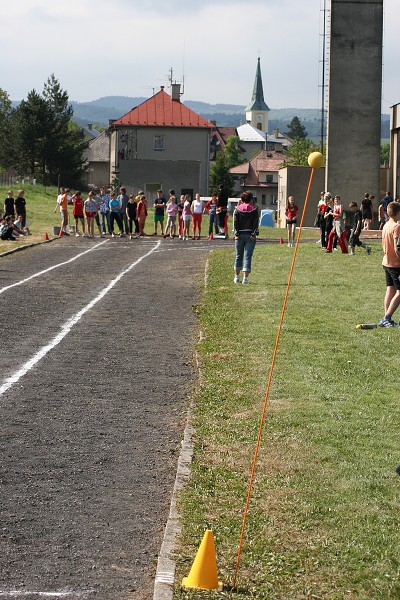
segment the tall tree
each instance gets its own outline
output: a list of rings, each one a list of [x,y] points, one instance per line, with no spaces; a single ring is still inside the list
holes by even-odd
[[[47,162],[47,170],[51,181],[54,183],[60,179],[66,184],[71,185],[78,182],[83,172],[83,153],[89,144],[85,140],[83,132],[80,128],[74,127],[71,120],[73,116],[73,108],[68,104],[69,100],[67,92],[63,90],[53,73],[48,79],[44,86],[43,96],[48,104],[52,118],[52,134],[49,140],[49,154]]]
[[[51,130],[50,115],[46,101],[33,89],[28,95],[27,100],[22,100],[17,108],[14,112],[12,118],[15,135],[15,149],[17,157],[18,169],[21,173],[33,175],[44,170],[46,164],[47,148],[47,141]]]
[[[79,184],[83,171],[83,153],[88,144],[81,129],[72,126],[73,109],[68,104],[68,93],[62,90],[55,76],[51,74],[44,86],[43,94],[41,96],[34,90],[28,94],[27,100],[23,100],[13,114],[11,119],[14,133],[14,142],[16,151],[18,168],[20,172],[35,176],[44,183],[57,184],[59,180],[70,186]]]
[[[293,145],[288,148],[284,153],[285,159],[283,163],[285,165],[304,166],[308,166],[308,157],[310,153],[315,151],[319,151],[319,146],[317,146],[309,139],[294,139]]]
[[[213,164],[210,171],[210,194],[218,190],[220,185],[224,185],[231,197],[234,187],[234,177],[229,173],[229,169],[246,161],[241,157],[242,151],[239,145],[239,136],[228,136],[224,149],[218,152],[216,160]]]
[[[229,196],[231,196],[233,191],[234,185],[234,180],[233,176],[229,173],[229,169],[226,156],[224,150],[218,151],[217,157],[210,170],[210,194],[218,191],[220,185],[224,185],[224,186],[228,192]]]
[[[6,91],[0,88],[0,165],[4,167],[8,167],[12,164],[11,160],[12,137],[9,128],[10,116],[12,112],[12,104]]]
[[[228,169],[229,169],[242,163],[246,161],[241,157],[243,152],[239,145],[240,139],[238,136],[229,136],[226,141],[225,147],[223,151],[225,154],[226,162]]]
[[[295,115],[287,126],[288,127],[287,134],[290,138],[295,139],[303,139],[307,138],[308,134],[305,128],[301,123],[299,118]]]

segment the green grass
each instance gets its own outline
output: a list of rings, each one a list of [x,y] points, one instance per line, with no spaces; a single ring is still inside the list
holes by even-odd
[[[18,240],[14,242],[0,240],[0,253],[5,252],[9,249],[41,241],[43,240],[46,233],[52,238],[52,225],[60,225],[60,219],[58,214],[53,212],[56,203],[57,193],[57,188],[39,186],[15,184],[11,187],[0,186],[0,213],[3,213],[4,207],[4,200],[7,196],[7,192],[12,188],[15,199],[18,189],[24,188],[25,192],[25,197],[27,204],[27,218],[32,235]]]
[[[375,241],[371,257],[359,249],[353,258],[338,252],[327,256],[314,243],[300,245],[282,332],[258,461],[235,592],[182,591],[178,583],[187,576],[206,527],[214,531],[219,578],[232,584],[251,467],[268,376],[293,250],[279,244],[257,245],[249,287],[233,285],[233,249],[220,250],[211,254],[207,287],[198,313],[204,338],[198,345],[202,381],[196,396],[195,422],[196,434],[192,476],[180,500],[183,528],[178,556],[175,598],[211,598],[243,597],[285,599],[365,599],[400,598],[399,521],[400,480],[394,469],[400,461],[398,429],[400,417],[398,385],[400,330],[355,330],[358,322],[376,322],[382,315],[384,284],[380,243]]]
[[[45,187],[37,185],[35,186],[29,184],[22,186],[16,184],[11,187],[14,193],[14,199],[18,190],[21,186],[25,191],[25,197],[27,204],[27,218],[32,235],[13,241],[4,241],[0,240],[0,254],[13,248],[43,241],[46,233],[51,239],[53,236],[52,230],[53,226],[60,226],[60,219],[58,210],[54,212],[58,192],[56,187]],[[279,240],[280,236],[285,236],[285,230],[262,227],[260,238],[264,239]],[[149,206],[148,211],[149,213],[146,221],[145,232],[150,235],[153,231],[154,226],[153,219],[153,207]],[[3,213],[4,205],[4,200],[10,187],[0,186],[0,213]],[[203,222],[203,237],[208,233],[208,220],[205,215]],[[72,212],[72,207],[69,207],[69,214],[70,224],[73,225]],[[317,234],[313,231],[310,235],[316,237]],[[228,224],[231,225],[231,218]]]

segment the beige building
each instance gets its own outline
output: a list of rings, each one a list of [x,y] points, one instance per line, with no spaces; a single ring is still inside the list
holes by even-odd
[[[197,192],[204,195],[208,193],[210,133],[214,125],[180,102],[180,85],[172,84],[172,97],[165,92],[163,85],[159,92],[120,118],[110,122],[108,130],[90,144],[87,157],[88,167],[88,184],[97,187],[102,184],[122,184],[126,186],[128,193],[135,193],[142,188],[151,200],[158,188],[166,192],[173,188],[177,194],[187,193],[193,195]]]
[[[390,182],[386,188],[386,190],[390,190],[393,198],[400,195],[400,103],[390,106],[390,175],[389,180]]]

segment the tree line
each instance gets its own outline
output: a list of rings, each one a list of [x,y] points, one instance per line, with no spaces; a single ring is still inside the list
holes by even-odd
[[[40,94],[34,90],[28,93],[26,100],[22,100],[17,107],[13,108],[8,93],[0,87],[0,170],[29,177],[44,185],[55,185],[66,184],[79,187],[84,172],[83,155],[88,146],[83,130],[72,121],[73,112],[67,92],[62,89],[53,73],[44,85],[43,92]]]

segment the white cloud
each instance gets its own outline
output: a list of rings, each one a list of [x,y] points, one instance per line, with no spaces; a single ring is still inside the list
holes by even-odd
[[[147,96],[161,85],[167,84],[169,67],[174,69],[174,78],[179,81],[185,73],[185,99],[198,100],[214,103],[248,104],[251,96],[258,55],[261,59],[265,99],[272,109],[286,106],[303,107],[318,107],[320,103],[321,11],[322,0],[309,0],[305,4],[294,0],[251,0],[248,4],[238,0],[196,0],[184,2],[176,0],[119,0],[113,3],[103,0],[73,0],[63,3],[46,0],[21,0],[2,6],[2,34],[0,38],[0,53],[8,59],[3,61],[1,87],[7,91],[12,99],[23,99],[32,88],[41,91],[49,75],[53,72],[72,100],[87,101],[106,95]],[[400,81],[397,75],[397,25],[400,15],[399,0],[385,0],[384,77],[383,95],[389,101],[382,108],[387,113],[389,103],[400,101]]]

